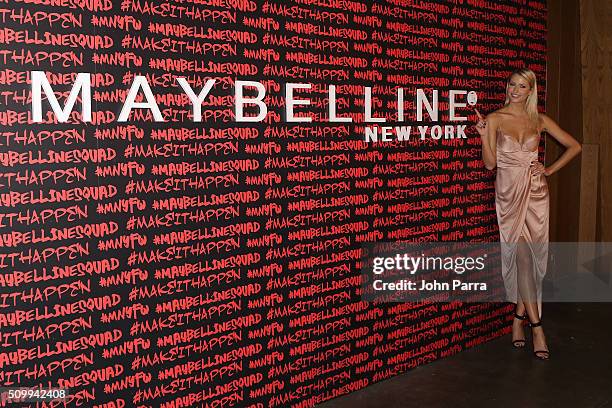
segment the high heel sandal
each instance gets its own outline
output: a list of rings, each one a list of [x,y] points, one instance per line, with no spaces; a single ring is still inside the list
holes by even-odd
[[[548,360],[550,354],[548,350],[534,350],[534,356],[540,360]],[[529,327],[532,328],[532,337],[533,335],[533,328],[542,326],[542,323],[543,322],[539,321],[535,323],[529,323]]]
[[[512,341],[513,347],[518,348],[522,348],[524,347],[526,343],[526,339],[518,339]],[[515,310],[514,314],[514,318],[518,319],[522,321],[526,320],[527,318],[527,313],[526,313],[522,316],[518,315]],[[523,325],[521,323],[521,329],[523,329]]]

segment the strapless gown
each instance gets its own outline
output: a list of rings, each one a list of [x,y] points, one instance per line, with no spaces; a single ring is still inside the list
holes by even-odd
[[[497,162],[497,173],[495,183],[495,202],[501,242],[502,274],[508,302],[518,303],[517,262],[524,266],[524,261],[529,261],[534,280],[537,299],[529,299],[537,301],[540,317],[542,309],[542,281],[546,273],[548,253],[549,231],[549,190],[544,174],[536,175],[532,173],[531,163],[538,160],[538,149],[540,134],[528,136],[522,144],[512,136],[499,129],[496,134]],[[520,236],[523,236],[532,257],[528,260],[517,260],[517,249]]]

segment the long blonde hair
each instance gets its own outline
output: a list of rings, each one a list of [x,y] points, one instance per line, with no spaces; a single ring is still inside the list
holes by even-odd
[[[531,70],[527,68],[521,68],[523,69],[518,69],[512,72],[508,78],[506,88],[506,96],[505,105],[509,105],[509,98],[507,88],[509,84],[511,79],[513,75],[518,75],[525,79],[529,85],[532,91],[528,97],[525,103],[525,108],[529,118],[533,123],[537,126],[539,122],[538,103],[537,86],[537,81],[535,73]]]

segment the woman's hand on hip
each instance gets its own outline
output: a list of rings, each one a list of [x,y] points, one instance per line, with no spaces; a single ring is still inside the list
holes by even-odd
[[[533,175],[539,175],[543,174],[548,177],[547,171],[545,167],[541,162],[537,161],[532,161],[530,167]]]

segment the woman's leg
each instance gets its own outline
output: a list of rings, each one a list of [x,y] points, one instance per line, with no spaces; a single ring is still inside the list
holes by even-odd
[[[516,307],[516,313],[520,316],[521,316],[525,315],[526,311],[525,306],[520,295],[520,293],[518,293],[518,301]]]
[[[536,323],[540,321],[539,312],[537,302],[537,295],[532,254],[528,244],[524,237],[520,235],[516,255],[518,286],[518,292],[524,308],[528,315],[530,323]],[[532,328],[533,338],[534,350],[548,350],[544,333],[543,328],[541,326]]]

